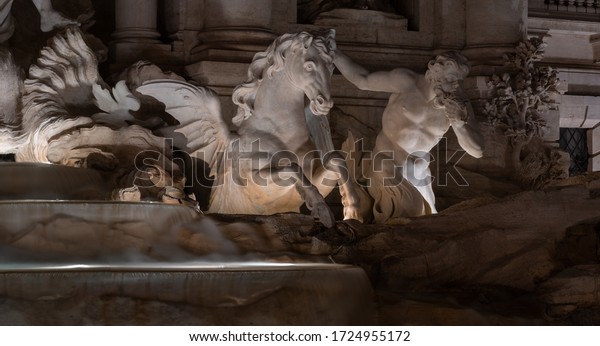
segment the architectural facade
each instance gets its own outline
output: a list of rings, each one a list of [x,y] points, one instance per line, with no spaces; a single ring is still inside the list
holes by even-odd
[[[588,171],[600,171],[600,138],[596,126],[600,120],[600,102],[596,97],[600,91],[597,79],[599,54],[600,10],[598,1],[573,1],[513,0],[509,1],[431,0],[390,1],[386,11],[381,11],[349,1],[294,1],[258,0],[239,1],[207,0],[173,0],[157,1],[116,0],[114,6],[100,1],[94,2],[98,13],[110,15],[114,11],[115,30],[110,37],[110,70],[115,73],[139,59],[149,60],[166,69],[174,71],[213,89],[220,95],[225,114],[233,114],[235,110],[230,98],[233,88],[242,82],[248,65],[255,53],[263,49],[277,36],[283,33],[330,28],[336,29],[338,46],[356,61],[371,70],[383,70],[404,67],[423,72],[431,56],[447,50],[460,50],[472,63],[471,73],[465,85],[472,100],[484,103],[489,93],[487,82],[492,74],[503,72],[502,54],[514,51],[515,44],[529,37],[543,37],[548,43],[544,59],[538,64],[551,66],[558,69],[561,83],[554,108],[544,115],[548,126],[544,139],[549,142],[558,143],[561,128],[586,129],[589,158]],[[349,129],[360,137],[372,137],[379,130],[381,113],[387,102],[387,94],[358,90],[337,73],[332,84],[336,107],[331,115],[335,143],[341,143]],[[488,160],[498,159],[491,142],[486,153]],[[477,112],[481,122],[487,122],[485,116]],[[339,120],[350,116],[354,121]]]

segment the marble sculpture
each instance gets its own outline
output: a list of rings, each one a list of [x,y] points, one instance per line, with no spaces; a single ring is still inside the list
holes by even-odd
[[[283,212],[298,212],[303,204],[328,228],[335,224],[335,217],[323,198],[339,185],[345,219],[368,220],[373,213],[375,222],[384,222],[393,217],[417,216],[436,212],[435,199],[429,178],[428,153],[451,126],[462,147],[472,156],[481,157],[483,148],[471,106],[460,85],[468,73],[467,59],[456,53],[442,54],[432,61],[426,74],[420,75],[406,69],[371,73],[352,61],[336,47],[333,30],[317,34],[302,33],[281,35],[264,51],[256,54],[249,68],[247,81],[235,88],[232,98],[239,111],[232,121],[238,130],[232,131],[223,117],[218,97],[212,90],[190,83],[147,62],[140,62],[127,69],[112,89],[99,76],[97,57],[87,44],[80,28],[67,19],[56,15],[48,1],[35,0],[35,4],[42,17],[42,30],[66,26],[51,38],[23,82],[9,51],[2,50],[3,113],[0,125],[0,153],[13,153],[19,162],[36,162],[97,169],[110,182],[111,190],[108,199],[133,201],[149,200],[196,205],[193,195],[186,195],[183,168],[173,162],[173,148],[183,149],[192,157],[207,163],[214,178],[208,209],[209,213],[268,215]],[[359,160],[334,149],[327,116],[333,104],[329,87],[335,63],[344,76],[361,89],[392,93],[383,115],[383,129],[378,136],[371,160]],[[351,133],[343,148],[350,154],[364,154],[355,147]],[[11,1],[3,1],[1,13],[9,24]],[[367,194],[356,180],[368,180]],[[164,106],[164,111],[148,112],[158,104]]]
[[[333,150],[326,116],[333,105],[329,91],[335,45],[333,30],[321,37],[306,33],[281,35],[265,52],[257,54],[248,72],[249,80],[236,89],[233,97],[240,110],[233,121],[240,129],[232,134],[221,116],[219,100],[213,91],[186,82],[169,74],[154,71],[145,74],[146,80],[139,78],[140,71],[149,67],[138,63],[125,74],[129,80],[118,82],[111,90],[98,74],[96,59],[77,26],[69,26],[50,40],[35,64],[31,66],[21,94],[15,94],[13,104],[22,103],[22,112],[14,111],[14,119],[5,116],[0,139],[0,152],[15,154],[17,161],[49,163],[96,169],[108,175],[114,187],[110,198],[118,200],[154,200],[177,203],[190,200],[183,192],[185,180],[179,167],[172,162],[172,148],[166,145],[165,138],[173,139],[176,146],[209,163],[217,182],[213,187],[208,211],[212,213],[261,214],[296,211],[305,203],[317,219],[330,228],[336,220],[322,197],[334,188],[337,182],[341,187],[345,219],[359,219],[359,200],[342,154]],[[144,103],[142,95],[151,96],[163,103],[178,125],[169,125],[161,119],[150,119],[139,112]],[[4,62],[7,76],[16,76],[16,70],[8,54]],[[127,85],[134,86],[142,85],[132,92]]]
[[[12,102],[4,103],[12,105],[15,109],[6,109],[0,133],[0,152],[15,154],[16,161],[60,164],[68,166],[93,168],[104,173],[114,188],[109,198],[120,200],[154,200],[178,203],[186,197],[183,193],[184,176],[171,161],[170,153],[163,149],[164,139],[153,134],[151,130],[136,124],[136,120],[129,112],[139,109],[140,103],[121,81],[111,92],[98,74],[96,55],[86,44],[78,26],[70,26],[50,40],[48,46],[42,50],[36,63],[29,68],[29,76],[23,83],[23,92],[14,93]],[[9,53],[3,62],[6,75],[12,80],[18,80],[18,72]],[[12,113],[12,118],[5,116]]]
[[[377,137],[371,160],[353,160],[358,167],[362,162],[366,166],[354,171],[364,173],[369,194],[374,198],[373,213],[376,222],[384,222],[393,217],[418,216],[436,212],[434,195],[429,165],[430,157],[429,153],[451,126],[460,145],[471,156],[478,158],[483,156],[483,139],[479,131],[472,107],[462,88],[462,82],[469,72],[469,66],[466,58],[455,52],[444,53],[429,62],[427,71],[424,76],[406,68],[397,68],[391,71],[370,72],[357,64],[341,51],[337,49],[335,64],[344,76],[360,89],[387,92],[391,95],[382,116],[382,129]],[[350,142],[347,150],[355,150]]]
[[[349,177],[344,157],[333,149],[326,117],[333,104],[330,93],[330,79],[332,74],[335,44],[333,30],[322,36],[316,36],[304,32],[297,34],[285,34],[276,39],[267,50],[256,54],[248,70],[248,80],[236,88],[232,97],[239,110],[232,122],[239,127],[237,133],[231,134],[221,115],[220,105],[214,92],[188,83],[162,80],[150,81],[138,88],[137,92],[154,97],[166,105],[166,111],[179,121],[179,125],[161,130],[162,135],[175,138],[175,146],[184,147],[193,156],[208,162],[216,179],[210,198],[209,213],[244,214],[271,214],[281,212],[298,211],[304,203],[323,224],[331,228],[336,220],[323,198],[335,187],[335,181],[340,185],[345,219],[361,219],[359,209],[360,200],[353,181]],[[180,142],[178,134],[183,135]]]

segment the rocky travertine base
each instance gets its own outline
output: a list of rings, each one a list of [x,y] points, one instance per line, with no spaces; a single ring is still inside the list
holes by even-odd
[[[600,181],[594,175],[561,184],[542,191],[529,191],[503,198],[487,197],[466,201],[431,216],[409,219],[397,219],[386,225],[366,225],[350,221],[339,221],[335,228],[327,229],[307,215],[290,213],[270,216],[236,215],[198,216],[187,207],[137,203],[80,203],[54,202],[0,203],[3,230],[0,274],[3,304],[0,308],[0,322],[6,324],[50,324],[73,323],[81,315],[85,324],[296,324],[338,324],[451,325],[600,324],[600,245]],[[220,265],[227,277],[235,264],[255,262],[275,267],[283,263],[303,266],[310,262],[315,270],[265,272],[244,266],[234,270],[240,277],[228,283],[207,277]],[[278,292],[256,299],[246,299],[249,294],[229,294],[227,288],[241,289],[251,284],[254,276],[259,278],[258,297],[272,288]],[[355,267],[325,271],[320,267],[332,262],[360,266],[366,273]],[[196,290],[206,282],[213,282],[217,291],[206,293]],[[219,305],[227,301],[240,303],[239,313]],[[377,313],[372,313],[370,285],[375,289]],[[68,264],[92,265],[72,267],[66,271]],[[46,310],[56,310],[45,319]]]
[[[397,226],[377,227],[377,231],[369,235],[362,230],[353,232],[357,238],[335,257],[339,262],[359,264],[369,271],[379,291],[393,292],[395,297],[383,305],[389,319],[382,323],[424,324],[599,324],[598,314],[600,286],[596,284],[598,276],[598,228],[600,224],[600,201],[597,190],[592,186],[574,186],[551,190],[523,193],[504,199],[466,202],[436,216],[404,221]]]
[[[433,216],[410,219],[400,219],[389,225],[363,225],[352,222],[339,222],[336,229],[325,230],[302,216],[281,215],[274,217],[243,217],[247,223],[255,222],[272,228],[297,251],[309,254],[329,254],[335,262],[359,265],[367,271],[378,295],[380,324],[488,325],[557,324],[600,324],[600,265],[599,261],[600,187],[596,178],[591,178],[577,181],[579,185],[564,185],[541,191],[530,191],[504,198],[483,198],[464,202]],[[302,222],[289,222],[290,218],[301,218]]]
[[[258,224],[235,222],[215,222],[188,207],[154,203],[99,202],[87,201],[0,201],[0,325],[304,325],[361,325],[377,323],[371,283],[360,267],[332,264],[327,258],[297,254],[268,227]],[[294,225],[292,216],[286,225]]]

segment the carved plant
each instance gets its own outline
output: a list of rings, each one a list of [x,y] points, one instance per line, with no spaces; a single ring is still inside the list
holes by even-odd
[[[541,38],[532,38],[518,44],[514,53],[506,54],[503,57],[506,65],[513,71],[513,75],[505,72],[502,76],[494,75],[488,85],[491,92],[491,97],[484,107],[484,111],[492,125],[501,130],[509,140],[511,151],[508,166],[512,173],[518,175],[522,165],[522,157],[523,149],[535,138],[541,138],[546,130],[546,123],[543,116],[554,103],[554,98],[559,82],[557,77],[558,73],[554,68],[535,64],[543,58],[547,44]]]

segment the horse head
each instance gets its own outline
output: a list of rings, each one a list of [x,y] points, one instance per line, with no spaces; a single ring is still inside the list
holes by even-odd
[[[331,31],[325,35],[313,35],[303,32],[297,35],[285,57],[284,68],[284,72],[289,79],[292,85],[304,91],[306,97],[310,103],[310,108],[313,114],[318,115],[327,115],[333,104],[331,99],[330,86],[330,82],[334,67],[333,62],[333,52],[335,48],[334,36],[335,32]]]
[[[310,104],[311,111],[317,115],[324,115],[328,113],[333,104],[330,91],[330,81],[334,67],[333,63],[335,47],[335,30],[329,30],[325,33],[312,34],[305,32],[294,34],[285,34],[279,37],[264,51],[256,54],[249,68],[247,81],[235,88],[232,97],[234,102],[238,107],[238,111],[232,122],[238,126],[246,119],[252,115],[257,91],[263,80],[272,78],[275,74],[280,73],[284,74],[291,85],[303,91]]]

